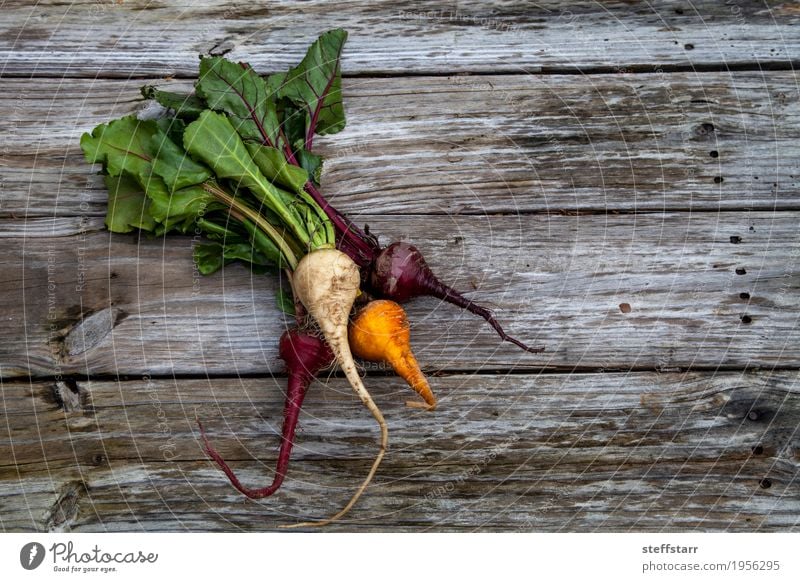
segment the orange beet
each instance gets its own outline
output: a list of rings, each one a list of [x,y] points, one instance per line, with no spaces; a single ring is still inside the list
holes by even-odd
[[[376,300],[369,303],[356,314],[349,326],[348,334],[351,351],[356,356],[367,361],[387,363],[423,398],[429,410],[433,410],[436,405],[436,399],[412,352],[410,342],[410,327],[404,310],[398,303],[388,300]]]

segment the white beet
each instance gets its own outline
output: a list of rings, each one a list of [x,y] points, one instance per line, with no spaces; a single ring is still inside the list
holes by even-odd
[[[295,524],[289,527],[317,526],[327,524],[340,518],[350,510],[372,480],[385,453],[388,443],[388,430],[382,414],[363,385],[351,353],[348,341],[348,329],[349,315],[360,288],[360,275],[358,267],[349,256],[335,249],[319,249],[308,254],[300,260],[294,272],[293,283],[296,296],[319,325],[339,365],[345,374],[355,392],[379,424],[381,432],[380,450],[367,477],[349,502],[340,512],[325,520],[317,522]]]

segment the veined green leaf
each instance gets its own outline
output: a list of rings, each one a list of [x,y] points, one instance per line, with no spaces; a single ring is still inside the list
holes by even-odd
[[[341,92],[341,74],[340,61],[342,49],[348,34],[340,28],[323,33],[309,48],[305,57],[298,66],[290,70],[284,78],[277,77],[273,81],[274,85],[282,81],[278,95],[289,99],[297,105],[305,109],[305,148],[310,150],[314,134],[331,134],[342,130],[346,124]]]
[[[256,164],[264,176],[273,181],[278,183],[294,192],[303,192],[305,185],[309,178],[307,171],[301,167],[290,164],[282,152],[277,149],[252,142],[246,144],[247,149]]]
[[[105,225],[110,231],[118,233],[126,233],[136,229],[151,231],[155,226],[155,222],[149,212],[150,202],[138,182],[125,174],[117,176],[106,175],[104,178],[106,186],[109,192],[108,208],[105,220]]]
[[[183,94],[159,90],[153,86],[148,85],[141,88],[141,93],[145,98],[154,100],[164,107],[172,110],[176,116],[190,120],[195,119],[206,107],[202,100],[194,94]]]
[[[145,186],[150,178],[152,166],[152,156],[150,152],[150,140],[158,130],[158,125],[153,120],[141,121],[131,115],[108,123],[97,126],[91,134],[85,133],[81,139],[81,146],[88,163],[103,163],[106,171],[110,176],[118,176],[124,172],[134,176],[141,185]]]
[[[174,230],[186,233],[194,229],[196,221],[207,213],[225,207],[216,201],[215,197],[200,186],[191,186],[176,191],[170,194],[166,189],[159,191],[153,188],[148,190],[148,197],[150,201],[149,211],[155,220],[162,225],[164,233]]]
[[[184,136],[184,146],[187,151],[207,164],[219,178],[233,181],[237,186],[249,189],[254,196],[278,216],[282,222],[298,239],[302,244],[307,245],[311,238],[300,217],[294,209],[294,196],[275,187],[266,179],[250,156],[249,152],[227,116],[208,110],[187,127]]]
[[[235,128],[244,140],[253,140],[268,146],[281,147],[279,121],[276,110],[274,87],[270,88],[265,80],[252,70],[249,65],[232,62],[222,57],[207,57],[200,60],[200,76],[196,86],[197,93],[204,99],[210,109],[228,113]]]
[[[207,168],[191,159],[182,147],[173,142],[168,135],[159,128],[150,141],[150,147],[154,154],[153,171],[162,178],[171,192],[202,183],[211,178],[212,174]]]

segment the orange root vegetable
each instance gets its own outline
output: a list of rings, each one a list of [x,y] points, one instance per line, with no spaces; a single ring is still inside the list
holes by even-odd
[[[410,344],[410,326],[404,309],[392,300],[376,300],[369,303],[354,317],[349,327],[349,342],[352,353],[359,358],[374,362],[388,363],[423,399],[428,410],[433,410],[436,405],[436,399],[412,352]],[[421,406],[415,402],[409,402],[409,406]]]

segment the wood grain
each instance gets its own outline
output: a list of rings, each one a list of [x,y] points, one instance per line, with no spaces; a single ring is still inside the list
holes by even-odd
[[[794,213],[772,212],[650,215],[529,216],[450,217],[445,223],[446,239],[439,216],[363,217],[384,240],[410,239],[422,249],[436,272],[474,299],[492,306],[511,334],[547,348],[545,354],[529,355],[499,340],[484,321],[433,300],[418,300],[408,305],[415,348],[426,370],[559,369],[651,369],[795,366],[800,363],[798,325],[800,276],[797,259],[800,246]],[[2,269],[10,276],[0,286],[0,309],[9,316],[0,331],[0,359],[3,377],[66,374],[251,374],[277,370],[276,341],[286,324],[275,306],[276,276],[255,276],[239,265],[207,278],[193,272],[191,237],[139,240],[133,235],[109,235],[95,218],[72,236],[51,237],[43,220],[24,238],[6,238]]]
[[[203,453],[195,419],[202,418],[215,444],[249,485],[272,477],[285,384],[275,342],[285,324],[274,304],[279,282],[234,265],[207,279],[192,270],[192,238],[149,239],[107,234],[102,226],[107,194],[78,149],[80,134],[116,116],[159,113],[145,108],[138,89],[144,83],[190,89],[199,54],[212,53],[250,62],[263,73],[288,68],[322,30],[342,26],[350,32],[343,64],[347,129],[314,142],[327,159],[323,188],[336,205],[389,240],[406,239],[418,244],[441,277],[494,309],[509,331],[548,350],[534,357],[502,344],[482,321],[428,299],[409,304],[413,344],[442,404],[433,415],[402,406],[414,394],[383,368],[365,366],[365,381],[390,422],[390,449],[377,477],[348,519],[330,529],[345,531],[798,531],[800,527],[800,367],[799,86],[800,13],[794,3],[755,0],[674,2],[424,2],[210,2],[12,0],[3,2],[0,24],[0,426],[0,530],[5,531],[263,531],[300,520],[327,517],[344,504],[367,471],[378,444],[375,424],[339,376],[314,385],[303,411],[294,462],[282,491],[264,502],[245,502]]]
[[[455,214],[599,211],[636,211],[750,209],[793,209],[800,206],[799,105],[797,80],[793,73],[718,73],[712,74],[680,73],[655,75],[540,76],[437,77],[345,80],[348,126],[342,133],[319,140],[320,151],[327,159],[323,184],[326,194],[346,213]],[[0,217],[96,216],[105,214],[107,194],[101,180],[84,160],[78,144],[81,134],[104,122],[145,108],[138,89],[144,82],[53,80],[56,85],[48,99],[19,98],[30,90],[30,80],[6,80],[8,91],[0,95],[0,108],[12,113],[0,119],[6,147],[0,162]],[[191,89],[191,82],[161,83],[162,88]]]
[[[211,52],[250,62],[260,70],[282,70],[300,60],[308,44],[324,30],[341,26],[351,33],[343,66],[349,74],[387,74],[433,72],[488,72],[585,71],[621,68],[652,71],[664,67],[690,67],[785,66],[800,59],[800,42],[792,27],[798,23],[798,13],[791,2],[743,0],[728,4],[710,0],[653,3],[641,1],[577,2],[566,5],[555,0],[522,4],[512,0],[456,4],[449,2],[400,3],[388,1],[333,3],[327,1],[251,3],[206,0],[178,5],[150,0],[49,2],[4,2],[0,34],[0,71],[5,75],[139,77],[194,74],[197,55]]]
[[[390,423],[390,448],[377,479],[339,530],[424,531],[492,530],[507,531],[786,531],[798,528],[800,454],[798,373],[764,371],[759,373],[456,375],[433,379],[442,406],[431,414],[402,406],[410,391],[394,378],[367,379]],[[249,378],[218,380],[79,382],[70,388],[48,383],[5,383],[3,400],[9,427],[0,433],[0,514],[6,531],[191,531],[266,530],[304,518],[327,516],[344,503],[369,466],[377,442],[374,424],[341,378],[313,386],[301,419],[302,427],[289,476],[277,495],[261,502],[245,502],[203,453],[194,415],[203,419],[214,443],[248,483],[258,484],[270,478],[277,451],[283,380]],[[79,394],[65,408],[63,391]]]

